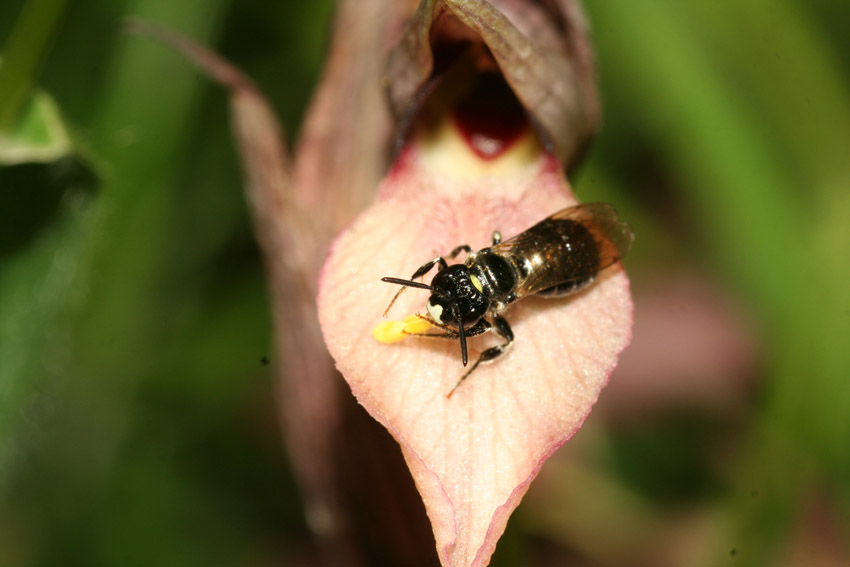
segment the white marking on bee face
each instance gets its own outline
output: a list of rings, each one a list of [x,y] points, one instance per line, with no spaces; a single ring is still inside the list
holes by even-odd
[[[426,309],[433,320],[439,324],[443,324],[441,317],[443,310],[442,306],[433,304],[429,301],[426,305]]]
[[[470,274],[470,279],[473,285],[479,292],[479,293],[483,293],[483,287],[481,281],[474,275]]]

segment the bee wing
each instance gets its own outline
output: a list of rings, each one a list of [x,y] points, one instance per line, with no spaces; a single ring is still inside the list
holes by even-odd
[[[587,203],[564,209],[554,214],[548,218],[560,220],[571,220],[579,222],[592,234],[599,249],[599,272],[623,258],[629,252],[634,240],[634,233],[632,228],[627,222],[620,219],[614,207],[607,203]]]
[[[493,246],[494,251],[509,258],[517,269],[519,278],[516,292],[519,298],[555,287],[573,283],[577,285],[590,280],[600,271],[620,260],[629,250],[635,236],[629,224],[619,219],[614,208],[608,203],[586,203],[561,210],[527,230],[500,244]]]

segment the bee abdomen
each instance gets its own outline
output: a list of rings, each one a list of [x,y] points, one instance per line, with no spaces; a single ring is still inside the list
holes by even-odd
[[[574,293],[594,282],[595,276],[591,276],[581,280],[577,280],[559,284],[537,292],[537,295],[553,298],[556,297],[560,297]]]
[[[541,290],[536,294],[547,297],[559,297],[573,293],[590,284],[594,281],[600,263],[599,248],[593,235],[582,223],[566,219],[549,219],[539,225],[541,235],[550,248],[548,256],[546,269],[550,271],[550,279],[556,284]]]

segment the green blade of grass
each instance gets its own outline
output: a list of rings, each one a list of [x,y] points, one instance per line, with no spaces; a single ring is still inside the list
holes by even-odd
[[[848,335],[847,266],[848,230],[846,149],[848,145],[847,87],[827,48],[820,46],[795,2],[776,2],[755,7],[705,2],[694,6],[669,0],[640,2],[601,2],[588,7],[598,24],[595,33],[606,91],[628,93],[631,115],[642,138],[651,140],[674,175],[692,227],[715,264],[742,288],[765,322],[765,335],[769,351],[767,398],[755,420],[749,446],[734,482],[744,495],[757,488],[770,497],[730,505],[729,537],[739,543],[738,563],[755,565],[767,563],[795,518],[797,499],[816,475],[829,474],[837,480],[848,467],[846,440],[850,434],[850,389],[847,385],[848,349],[842,345]],[[777,60],[764,61],[766,49]]]
[[[20,113],[35,82],[35,77],[59,22],[66,4],[66,0],[30,0],[25,6],[2,52],[3,58],[0,67],[0,134],[9,133],[14,129]]]

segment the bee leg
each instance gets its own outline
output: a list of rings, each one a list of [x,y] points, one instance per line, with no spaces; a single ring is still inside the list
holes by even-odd
[[[513,342],[514,338],[513,332],[505,319],[498,315],[493,316],[493,322],[492,328],[488,322],[488,326],[505,339],[506,343],[489,348],[480,354],[479,358],[469,370],[464,373],[446,397],[450,399],[454,392],[469,375],[482,363],[494,360],[503,354]]]
[[[448,265],[444,258],[439,256],[424,264],[418,269],[413,274],[410,279],[414,280],[419,277],[422,277],[436,265],[439,264],[438,271],[445,269]]]
[[[456,329],[440,324],[428,319],[433,325],[443,329],[444,333],[408,333],[404,333],[411,336],[437,338],[455,339],[459,338],[459,333]],[[492,326],[488,321],[482,319],[477,323],[468,329],[464,330],[465,337],[472,337],[480,335],[490,330]]]
[[[448,256],[449,259],[453,259],[457,256],[462,252],[466,252],[468,254],[472,252],[472,250],[470,246],[466,244],[457,246],[454,250],[453,248],[452,252]]]

